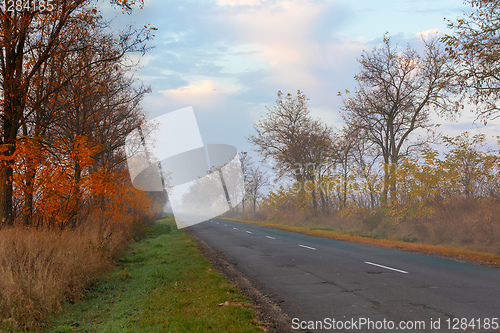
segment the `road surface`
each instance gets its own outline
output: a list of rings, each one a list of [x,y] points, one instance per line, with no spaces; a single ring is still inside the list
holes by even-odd
[[[266,294],[294,319],[293,328],[307,328],[315,332],[365,331],[380,332],[436,332],[438,327],[443,331],[454,331],[448,329],[469,327],[471,332],[497,332],[493,328],[500,324],[500,270],[478,266],[426,255],[376,247],[295,233],[223,220],[213,219],[189,228],[193,233],[217,251],[222,251],[226,259],[257,284],[260,290]],[[489,329],[479,328],[479,325],[489,327]]]

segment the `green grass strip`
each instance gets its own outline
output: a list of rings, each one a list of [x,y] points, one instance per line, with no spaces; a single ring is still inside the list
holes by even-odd
[[[157,222],[141,242],[131,244],[130,248],[119,261],[121,268],[99,278],[86,295],[84,300],[74,305],[54,320],[46,331],[51,333],[82,332],[241,332],[262,332],[248,300],[226,281],[223,276],[216,272],[197,249],[197,243],[187,234],[177,229],[172,219],[165,219]]]

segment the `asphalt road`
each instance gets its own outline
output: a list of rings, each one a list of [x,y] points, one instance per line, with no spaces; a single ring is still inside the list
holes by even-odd
[[[315,332],[367,331],[374,332],[436,332],[438,319],[442,331],[457,332],[461,330],[447,330],[454,327],[460,329],[466,319],[471,332],[496,332],[500,330],[479,328],[478,324],[495,327],[496,320],[500,325],[500,270],[472,265],[426,255],[357,244],[222,220],[214,219],[189,228],[215,250],[222,251],[227,261],[235,265],[243,273],[253,280],[261,291],[266,294],[294,319],[293,328],[301,326]],[[350,330],[334,329],[343,327]],[[413,326],[413,330],[404,329]]]

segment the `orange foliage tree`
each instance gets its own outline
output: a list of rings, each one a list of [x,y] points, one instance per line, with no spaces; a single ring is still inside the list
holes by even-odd
[[[0,225],[10,225],[13,221],[13,176],[16,150],[20,141],[19,130],[33,117],[38,121],[43,119],[45,127],[50,125],[50,120],[57,114],[53,112],[40,112],[40,110],[47,107],[47,102],[78,73],[89,66],[83,62],[80,66],[71,61],[80,55],[90,51],[104,39],[109,39],[98,29],[104,24],[97,7],[97,0],[72,0],[70,1],[55,1],[53,7],[40,7],[18,10],[9,10],[0,7],[0,87],[1,93],[0,116]],[[120,47],[120,52],[108,54],[109,58],[100,58],[99,62],[117,59],[128,51],[140,49],[144,40],[149,38],[149,31],[136,31],[130,30],[122,35],[115,44]],[[112,0],[111,2],[125,11],[130,11],[135,1],[131,0]],[[81,45],[80,41],[85,40],[84,36],[95,36],[96,31],[101,38],[94,39],[94,44]],[[42,113],[45,117],[36,117]],[[30,134],[25,131],[25,136]]]
[[[14,177],[14,201],[20,203],[21,214],[23,210],[23,201],[26,191],[34,190],[33,197],[34,218],[30,220],[38,226],[42,225],[61,228],[74,227],[77,221],[81,221],[91,213],[97,213],[108,220],[121,221],[116,223],[124,223],[132,219],[138,219],[149,214],[153,204],[150,199],[144,192],[136,190],[131,186],[127,170],[107,166],[96,168],[94,157],[99,153],[99,146],[92,146],[86,136],[80,136],[68,145],[61,140],[57,141],[51,150],[44,149],[39,141],[27,138],[20,142],[16,151],[16,161]],[[75,165],[80,166],[80,176],[76,177]],[[31,180],[32,168],[36,168],[35,178]],[[27,186],[27,179],[34,182]],[[55,155],[52,150],[58,152]]]

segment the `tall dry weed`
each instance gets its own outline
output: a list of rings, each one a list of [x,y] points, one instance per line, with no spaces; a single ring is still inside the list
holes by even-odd
[[[34,329],[44,322],[50,314],[60,311],[65,301],[76,302],[82,295],[82,291],[90,278],[110,268],[112,259],[121,248],[125,238],[123,233],[110,231],[109,227],[94,224],[84,226],[72,231],[30,229],[21,227],[16,227],[0,230],[0,321],[7,322],[26,329]]]

